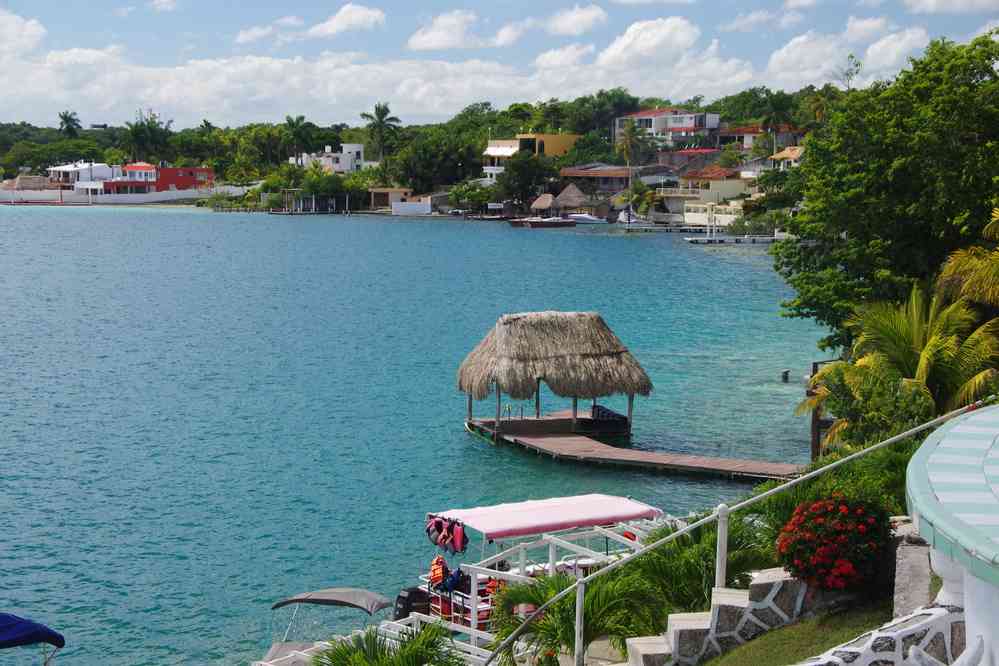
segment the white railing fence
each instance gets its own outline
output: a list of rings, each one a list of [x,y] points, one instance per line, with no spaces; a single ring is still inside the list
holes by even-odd
[[[699,528],[714,522],[718,523],[715,575],[715,587],[725,587],[726,578],[728,541],[728,522],[731,514],[759,503],[771,497],[814,479],[867,455],[939,425],[955,417],[979,408],[995,400],[997,396],[992,394],[986,398],[950,412],[834,462],[732,505],[720,504],[714,512],[691,523],[650,544],[644,545],[623,557],[611,561],[601,568],[581,578],[540,606],[488,656],[483,665],[488,666],[511,646],[547,608],[571,594],[575,593],[575,646],[581,645],[583,640],[584,619],[583,615],[586,586],[593,580],[610,572]],[[575,666],[583,666],[585,654],[583,650],[575,649]]]

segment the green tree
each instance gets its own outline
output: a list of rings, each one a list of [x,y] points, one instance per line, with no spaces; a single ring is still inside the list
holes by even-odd
[[[800,168],[805,200],[801,212],[791,220],[787,230],[797,238],[774,244],[775,265],[797,294],[784,304],[788,315],[812,318],[832,330],[821,346],[849,345],[852,335],[844,323],[857,303],[904,299],[914,282],[932,277],[953,251],[977,243],[999,191],[999,149],[999,73],[999,43],[986,35],[964,45],[937,39],[892,82],[882,82],[846,95],[836,106],[825,125],[813,132],[806,142],[807,156]]]
[[[122,165],[126,163],[128,159],[128,156],[126,152],[118,148],[107,148],[103,154],[103,160],[106,164],[113,165]]]
[[[942,270],[939,283],[943,292],[958,296],[999,310],[999,248],[977,246],[956,250],[947,260]],[[992,210],[991,223],[983,230],[983,236],[992,242],[999,241],[999,207]]]
[[[378,151],[380,161],[384,161],[388,142],[399,133],[400,118],[392,115],[387,102],[375,103],[373,113],[363,112],[360,117],[367,121],[367,127],[369,135]]]
[[[70,139],[74,139],[78,137],[82,127],[81,123],[76,112],[67,110],[59,113],[59,131]]]
[[[772,135],[771,147],[773,151],[777,152],[777,136],[783,126],[792,124],[795,110],[794,100],[791,95],[783,91],[771,92],[767,97],[764,114],[761,121],[762,127]]]
[[[854,342],[850,352],[850,360],[827,365],[812,380],[814,395],[801,404],[806,409],[822,409],[836,382],[845,386],[858,399],[863,397],[864,382],[877,381],[884,377],[898,380],[908,388],[916,390],[930,400],[937,415],[977,400],[995,387],[999,357],[999,317],[978,325],[978,315],[963,298],[949,304],[942,295],[930,295],[922,287],[914,286],[906,303],[898,305],[888,302],[859,305],[847,323],[854,334]],[[832,440],[849,424],[848,415],[835,412],[840,418],[833,430]]]
[[[293,116],[287,115],[284,125],[284,129],[290,142],[291,147],[294,151],[295,163],[300,166],[302,165],[301,157],[301,153],[309,149],[311,141],[310,127],[303,115]]]
[[[128,150],[133,160],[147,160],[157,156],[163,157],[167,151],[172,133],[172,120],[164,122],[157,113],[151,110],[144,111],[140,109],[137,113],[135,121],[126,123],[126,129],[123,147]]]
[[[640,578],[615,572],[596,579],[586,586],[584,601],[583,652],[595,639],[609,637],[621,647],[625,638],[655,632],[665,616],[655,603],[656,599],[648,587]],[[576,649],[575,640],[575,595],[570,594],[551,605],[525,631],[521,638],[529,647],[538,665],[553,666],[559,663],[557,657],[560,653],[574,654]],[[493,622],[497,643],[503,640],[519,628],[524,620],[514,611],[521,603],[539,607],[567,588],[575,581],[574,577],[562,573],[538,578],[533,584],[513,585],[501,589],[494,598]],[[508,653],[501,656],[502,662],[509,666],[513,664],[512,656]]]
[[[428,625],[418,631],[406,635],[396,644],[390,643],[378,635],[376,629],[372,627],[348,638],[334,641],[332,646],[312,659],[314,666],[461,666],[465,663],[450,646],[452,640],[448,631],[439,625]]]
[[[537,194],[539,188],[553,178],[557,173],[551,161],[545,156],[539,157],[525,151],[520,151],[508,160],[504,172],[497,177],[497,185],[499,190],[525,208]]]
[[[743,163],[743,156],[741,151],[736,144],[730,143],[723,148],[719,156],[718,165],[727,168],[733,168],[739,166]]]

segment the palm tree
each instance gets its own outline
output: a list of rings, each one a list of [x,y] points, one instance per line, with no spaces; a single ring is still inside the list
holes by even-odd
[[[303,115],[293,117],[289,115],[286,119],[284,126],[288,134],[295,156],[296,165],[301,165],[301,153],[308,148],[311,138],[311,125],[308,123]]]
[[[794,101],[791,95],[783,91],[776,91],[768,94],[766,101],[766,110],[761,122],[762,127],[772,135],[772,151],[777,152],[777,134],[782,126],[792,124],[794,109]]]
[[[76,112],[67,110],[58,114],[60,123],[59,127],[59,131],[69,138],[77,138],[82,127],[81,123]]]
[[[979,245],[955,251],[944,264],[938,284],[944,293],[965,298],[972,301],[993,307],[999,307],[999,248],[988,249]],[[983,235],[988,240],[999,241],[999,208],[995,208],[992,212],[991,222],[984,228]]]
[[[625,638],[654,632],[664,619],[648,587],[640,578],[616,573],[597,578],[586,586],[584,605],[584,629],[582,650],[586,650],[593,641],[599,638],[610,637],[620,648]],[[521,640],[528,645],[539,665],[557,664],[558,653],[575,653],[575,595],[568,595],[546,609],[522,635]],[[514,632],[522,624],[523,618],[513,610],[522,604],[539,607],[574,583],[575,578],[565,574],[537,578],[533,584],[508,586],[499,591],[494,599],[493,627],[497,645]],[[511,654],[501,655],[505,664],[512,664]]]
[[[209,120],[204,119],[198,129],[204,135],[210,134],[214,131],[215,127]]]
[[[812,380],[813,395],[799,405],[799,411],[822,409],[830,396],[832,379],[857,396],[862,395],[863,384],[885,376],[899,376],[904,389],[914,389],[931,399],[936,412],[940,414],[983,397],[997,379],[996,365],[999,360],[999,317],[976,326],[978,316],[966,299],[961,298],[949,303],[942,294],[931,295],[918,285],[913,287],[907,303],[878,303],[859,306],[846,324],[856,337],[850,353],[852,360],[826,365]],[[826,437],[826,443],[833,443],[850,422],[840,417]]]
[[[449,649],[450,635],[441,625],[430,625],[401,639],[397,645],[392,645],[378,635],[374,628],[356,634],[345,640],[334,642],[333,646],[313,658],[313,665],[318,666],[422,666],[426,664],[432,664],[436,666],[462,666],[464,662],[455,651]]]
[[[360,114],[362,119],[368,121],[367,128],[374,145],[378,148],[380,161],[384,161],[386,144],[389,139],[397,134],[401,121],[398,117],[392,116],[387,102],[375,103],[374,113],[364,112]]]

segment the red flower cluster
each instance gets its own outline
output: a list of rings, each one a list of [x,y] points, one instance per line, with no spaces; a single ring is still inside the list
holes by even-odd
[[[839,493],[828,499],[804,503],[797,507],[791,519],[783,528],[777,541],[778,560],[794,575],[817,587],[834,590],[854,588],[872,579],[876,574],[882,551],[889,539],[888,517],[883,510],[859,501],[847,501]]]

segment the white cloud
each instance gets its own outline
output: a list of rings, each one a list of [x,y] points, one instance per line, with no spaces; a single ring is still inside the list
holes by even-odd
[[[4,9],[0,8],[0,60],[6,55],[13,55],[32,51],[41,41],[45,36],[47,32],[44,26],[37,19],[27,19]]]
[[[385,23],[385,14],[382,10],[348,2],[339,9],[336,13],[323,22],[313,26],[306,32],[307,37],[319,38],[332,37],[343,32],[355,30],[369,30]]]
[[[857,0],[857,6],[867,8],[878,8],[883,4],[884,0]]]
[[[844,36],[848,41],[856,43],[864,43],[884,33],[888,27],[888,23],[887,19],[883,17],[869,18],[858,18],[851,15],[848,19]]]
[[[273,35],[275,30],[273,26],[254,26],[238,32],[235,41],[238,44],[248,44]]]
[[[113,9],[113,13],[116,17],[123,18],[127,17],[135,11],[135,6],[124,6]]]
[[[726,32],[751,32],[770,27],[777,27],[781,29],[786,29],[800,23],[804,17],[801,13],[795,11],[777,12],[766,10],[755,10],[748,13],[740,14],[731,21],[720,26],[720,30]]]
[[[584,7],[577,4],[571,8],[557,12],[546,21],[546,29],[550,34],[561,35],[579,36],[589,31],[599,24],[606,22],[608,16],[605,10],[595,4]]]
[[[929,42],[930,38],[926,30],[921,27],[914,27],[887,35],[868,47],[863,60],[865,69],[876,71],[899,67],[904,64],[906,58],[916,50],[924,48]]]
[[[767,68],[768,73],[779,85],[789,88],[801,87],[805,82],[818,84],[832,79],[836,69],[841,66],[846,55],[843,50],[842,40],[837,36],[810,31],[795,37],[782,47],[771,54]]]
[[[557,68],[574,66],[579,65],[586,56],[592,54],[595,50],[594,44],[570,44],[563,47],[549,50],[542,53],[535,59],[534,64],[537,68]]]
[[[636,22],[632,24],[605,49],[598,55],[597,64],[606,67],[622,67],[637,62],[651,63],[668,61],[674,56],[692,47],[700,37],[700,29],[686,18],[680,17],[670,17]]]
[[[155,12],[170,12],[177,9],[177,4],[176,0],[151,0],[149,5]]]
[[[683,5],[690,5],[695,4],[697,0],[611,0],[614,4],[629,5],[643,5],[660,4]]]
[[[818,0],[785,0],[784,4],[784,8],[788,10],[808,9],[814,7],[818,4]]]
[[[468,48],[479,45],[481,40],[470,33],[470,28],[477,20],[477,16],[474,12],[467,10],[453,10],[434,17],[429,25],[421,26],[409,39],[407,45],[410,50],[438,50],[464,48]]]
[[[969,13],[999,10],[999,0],[904,0],[904,3],[911,12],[918,13],[936,14],[941,13]]]
[[[974,33],[973,37],[981,36],[993,30],[999,29],[999,18],[988,22],[980,28]],[[999,36],[996,36],[995,39],[999,40]]]
[[[513,22],[503,25],[492,39],[491,44],[498,47],[502,47],[511,45],[518,41],[528,30],[536,26],[537,22],[532,18],[528,18],[523,20]]]
[[[304,20],[300,17],[291,15],[280,18],[274,21],[274,25],[283,28],[296,28],[304,25]]]

